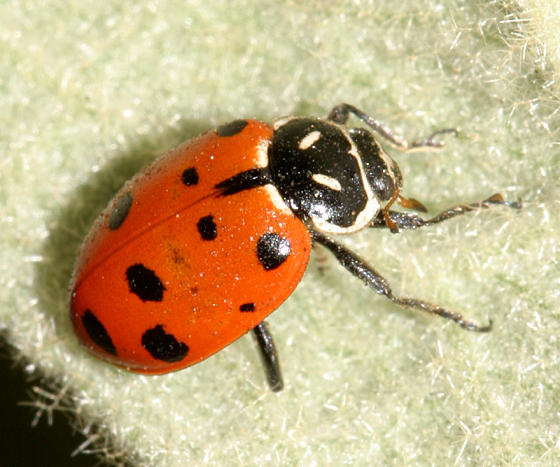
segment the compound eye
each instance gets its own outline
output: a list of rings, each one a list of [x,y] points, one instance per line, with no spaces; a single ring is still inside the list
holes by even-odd
[[[393,195],[395,191],[396,187],[394,181],[388,173],[382,173],[381,175],[377,175],[370,180],[371,185],[374,192],[380,200],[385,201],[389,200]]]

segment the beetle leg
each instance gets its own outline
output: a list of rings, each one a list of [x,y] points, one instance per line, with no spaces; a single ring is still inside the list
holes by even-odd
[[[399,194],[397,198],[397,204],[407,209],[415,210],[420,212],[427,213],[428,211],[426,207],[419,201],[413,198],[405,198],[401,195]]]
[[[384,295],[393,302],[403,307],[417,311],[422,311],[440,316],[456,323],[461,327],[467,330],[477,332],[487,332],[491,330],[492,326],[491,319],[488,324],[483,326],[473,321],[465,319],[461,314],[422,300],[394,295],[387,280],[383,277],[372,267],[364,260],[350,250],[327,237],[317,232],[313,232],[312,235],[313,240],[321,244],[331,251],[340,263],[343,266],[351,273],[377,292]]]
[[[390,217],[389,214],[390,211],[389,208],[399,197],[398,187],[394,192],[392,196],[388,201],[384,208],[379,213],[382,217],[386,226],[390,229],[392,233],[398,233],[399,231],[397,226]]]
[[[253,334],[258,345],[265,370],[268,383],[272,392],[277,392],[283,389],[283,381],[276,347],[272,336],[268,328],[268,324],[263,321],[253,329]]]
[[[453,128],[447,128],[436,131],[423,140],[410,142],[395,134],[390,128],[380,121],[351,105],[346,103],[342,103],[334,107],[328,115],[327,120],[343,125],[347,123],[350,113],[354,115],[371,128],[382,137],[390,144],[402,152],[441,148],[445,145],[440,141],[436,140],[436,137],[445,134],[451,134],[457,137],[458,131]]]
[[[401,196],[397,188],[385,206],[380,212],[378,216],[373,222],[381,222],[390,229],[392,233],[399,233],[399,227],[390,214],[396,212],[389,209],[395,201],[400,205],[408,209],[413,209],[422,212],[427,212],[427,210],[423,204],[417,200],[413,198],[408,199]]]
[[[439,223],[475,210],[486,209],[494,205],[503,205],[515,209],[520,209],[522,205],[520,201],[515,202],[505,201],[501,194],[497,193],[482,201],[465,204],[459,204],[441,212],[435,216],[426,220],[415,214],[395,211],[388,211],[382,210],[369,226],[373,228],[382,228],[389,227],[393,233],[395,225],[398,231],[400,229],[414,229]],[[386,222],[388,218],[391,222]]]

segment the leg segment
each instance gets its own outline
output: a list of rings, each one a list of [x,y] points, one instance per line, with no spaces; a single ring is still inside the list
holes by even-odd
[[[265,370],[268,383],[273,392],[277,392],[283,389],[283,380],[277,353],[273,338],[269,331],[267,324],[263,321],[253,329],[253,334],[258,345]]]
[[[383,294],[391,301],[403,307],[418,311],[422,311],[440,316],[456,323],[463,328],[470,331],[481,332],[487,332],[491,330],[492,326],[491,320],[488,325],[482,326],[475,322],[466,319],[460,314],[431,303],[412,298],[400,297],[394,295],[388,282],[372,267],[350,250],[319,233],[313,232],[313,239],[324,246],[331,251],[340,263],[344,267],[355,276],[360,279],[368,286],[375,290],[379,294]]]
[[[481,209],[486,209],[494,205],[501,205],[516,209],[520,209],[523,204],[519,201],[515,202],[505,201],[502,195],[498,193],[480,202],[464,204],[459,204],[444,211],[431,218],[426,220],[415,214],[393,211],[387,211],[385,216],[382,210],[370,225],[373,228],[382,228],[391,227],[390,223],[387,224],[386,215],[390,220],[397,228],[397,233],[399,229],[415,229],[429,225],[433,225],[469,212]]]
[[[444,134],[452,134],[457,137],[457,130],[452,128],[447,128],[439,130],[435,132],[423,140],[410,142],[397,135],[387,126],[364,112],[349,104],[343,103],[334,107],[326,118],[331,121],[342,125],[346,124],[350,113],[356,116],[393,146],[404,152],[438,148],[442,148],[444,144],[434,138]]]

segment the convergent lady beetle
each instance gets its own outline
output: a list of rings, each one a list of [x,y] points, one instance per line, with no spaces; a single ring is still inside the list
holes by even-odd
[[[406,208],[427,212],[421,202],[401,196],[402,176],[396,163],[379,145],[369,129],[345,127],[351,113],[400,151],[442,147],[434,138],[442,133],[456,133],[450,129],[440,130],[423,141],[410,144],[394,135],[385,125],[349,104],[335,106],[326,120],[310,117],[291,117],[278,120],[271,126],[256,120],[234,120],[181,145],[128,181],[95,223],[83,245],[73,273],[70,313],[73,326],[81,342],[96,356],[131,371],[150,374],[167,373],[200,362],[252,330],[258,344],[271,390],[278,391],[284,387],[275,346],[264,319],[292,293],[307,267],[312,244],[324,245],[348,271],[397,305],[442,316],[471,331],[486,332],[492,327],[464,319],[460,314],[421,300],[396,296],[387,281],[363,259],[330,238],[330,234],[349,234],[367,227],[388,228],[393,232],[435,224],[473,210],[498,205],[520,208],[520,203],[505,201],[499,193],[481,202],[455,206],[426,221],[414,214],[389,210],[395,202]]]

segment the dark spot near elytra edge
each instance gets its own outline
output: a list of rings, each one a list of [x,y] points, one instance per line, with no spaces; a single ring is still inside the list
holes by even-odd
[[[289,240],[274,232],[272,233],[264,233],[259,239],[257,245],[257,256],[264,268],[268,271],[278,267],[285,262],[291,252],[291,248]]]
[[[240,305],[239,310],[242,312],[251,312],[255,311],[255,304],[251,302],[250,302]]]
[[[133,202],[133,199],[130,191],[123,195],[116,201],[114,206],[109,215],[108,224],[108,228],[111,230],[117,230],[123,223],[126,219]]]
[[[196,168],[192,167],[184,170],[181,178],[184,185],[188,186],[195,185],[197,184],[199,180],[199,176],[196,170]]]
[[[141,342],[143,347],[156,359],[171,363],[174,362],[181,361],[187,354],[190,348],[185,344],[180,342],[171,334],[165,332],[162,325],[158,324],[153,328],[146,330],[142,336]]]
[[[117,355],[116,349],[107,331],[103,325],[89,309],[87,309],[82,317],[82,322],[87,333],[93,342],[106,352],[112,355]]]
[[[218,136],[223,137],[230,137],[235,135],[239,133],[247,126],[248,122],[245,120],[236,120],[223,125],[222,125],[217,128],[217,132]]]

